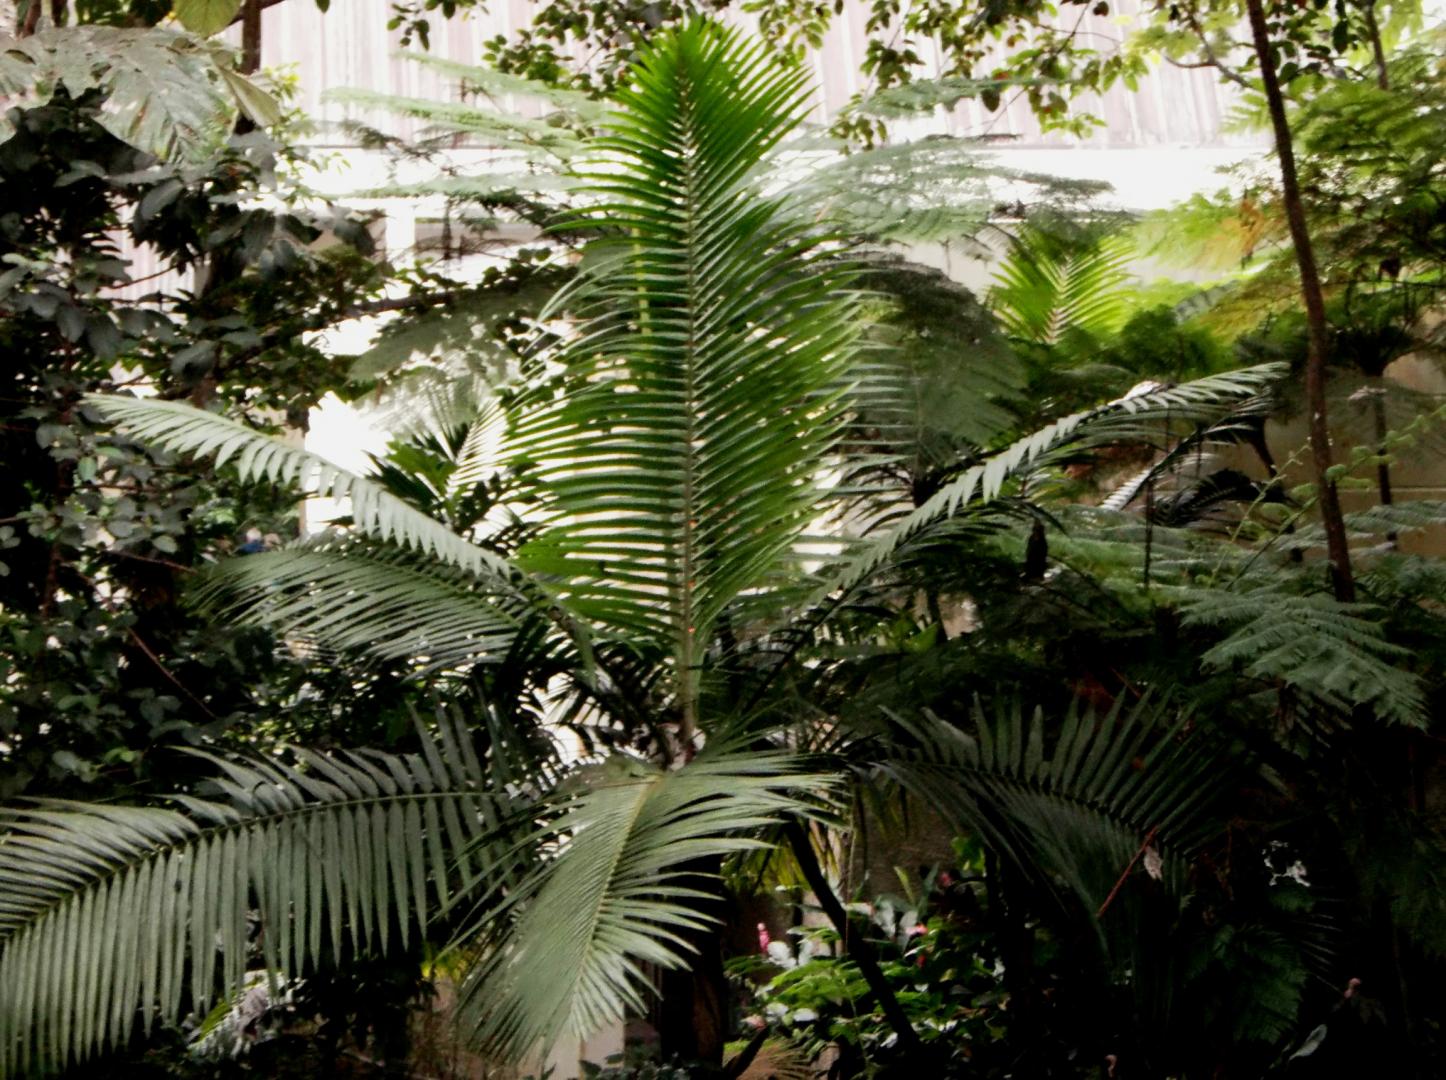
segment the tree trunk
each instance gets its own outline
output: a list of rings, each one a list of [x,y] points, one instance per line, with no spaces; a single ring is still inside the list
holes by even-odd
[[[864,937],[850,932],[848,915],[822,870],[806,831],[798,822],[790,822],[785,828],[788,840],[805,879],[823,911],[833,924],[844,944],[847,955],[854,961],[898,1039],[898,1045],[906,1060],[923,1063],[924,1047],[882,971],[872,947]]]
[[[1372,381],[1372,397],[1371,402],[1377,455],[1381,459],[1377,466],[1378,495],[1380,504],[1386,506],[1393,505],[1393,493],[1391,481],[1390,465],[1386,460],[1387,451],[1386,440],[1388,428],[1384,399],[1384,378],[1376,375]],[[1394,548],[1398,540],[1397,532],[1389,531],[1385,534],[1387,543]]]
[[[728,1030],[728,985],[724,965],[723,946],[728,904],[721,896],[699,902],[699,913],[716,921],[713,925],[684,935],[696,951],[682,968],[662,971],[658,1012],[659,1050],[664,1061],[673,1060],[705,1073],[721,1069]],[[688,869],[706,877],[717,876],[722,862],[716,857],[690,863]]]
[[[242,25],[242,44],[240,62],[237,69],[241,74],[248,75],[254,74],[260,69],[261,53],[262,6],[259,0],[243,0],[241,15]]]
[[[1380,89],[1389,90],[1389,72],[1375,10],[1377,0],[1368,0],[1364,5],[1364,16],[1377,75],[1377,83]]]
[[[1262,0],[1247,0],[1247,9],[1273,129],[1282,182],[1282,196],[1301,281],[1301,291],[1306,313],[1308,336],[1305,388],[1309,422],[1309,438],[1320,497],[1320,506],[1334,593],[1339,602],[1353,601],[1355,593],[1346,534],[1337,488],[1330,474],[1332,460],[1325,391],[1329,336],[1323,294],[1298,182],[1292,137],[1273,55]]]

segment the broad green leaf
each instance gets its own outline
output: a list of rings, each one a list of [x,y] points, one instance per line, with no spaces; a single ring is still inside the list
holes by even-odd
[[[184,28],[206,38],[228,27],[241,8],[241,0],[176,0],[173,6],[173,13]]]

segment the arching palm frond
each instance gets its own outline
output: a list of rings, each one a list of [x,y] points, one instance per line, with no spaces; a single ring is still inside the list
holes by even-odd
[[[688,724],[692,721],[695,670],[719,614],[743,592],[765,587],[811,521],[821,494],[817,474],[838,433],[841,375],[858,335],[853,304],[844,294],[853,272],[817,244],[809,226],[757,191],[752,177],[765,154],[796,124],[805,107],[804,72],[781,67],[735,33],[698,21],[660,39],[643,53],[596,145],[602,160],[588,179],[595,205],[570,222],[606,231],[588,249],[578,281],[561,293],[554,309],[581,321],[579,333],[562,347],[566,392],[520,418],[514,431],[520,464],[546,492],[553,527],[519,556],[525,566],[556,577],[569,604],[584,614],[665,648],[675,657],[680,703]]]
[[[384,660],[414,661],[425,670],[456,669],[472,662],[500,661],[527,622],[539,616],[538,609],[483,579],[376,545],[325,537],[281,550],[226,560],[203,574],[193,597],[213,618],[237,617],[267,627],[284,636],[327,650],[365,654]]]
[[[857,587],[895,558],[904,545],[936,523],[989,508],[1008,483],[1038,472],[1068,457],[1100,447],[1124,444],[1154,445],[1161,437],[1161,425],[1188,424],[1198,428],[1224,424],[1235,412],[1253,413],[1255,400],[1283,375],[1285,369],[1279,365],[1262,366],[1210,376],[1180,385],[1128,395],[1097,408],[1067,416],[1014,443],[985,462],[968,468],[887,532],[855,553],[830,577],[815,601],[822,604]]]
[[[503,909],[487,911],[480,930],[495,946],[465,984],[462,1000],[463,1021],[486,1050],[506,1060],[517,1060],[567,1034],[586,1036],[644,1006],[644,964],[680,967],[691,948],[685,936],[712,921],[698,910],[697,901],[711,896],[697,863],[764,846],[755,834],[789,816],[814,812],[827,777],[802,773],[797,759],[778,753],[705,753],[680,769],[666,771],[628,757],[612,757],[564,791],[559,813],[523,843],[556,851],[510,893]]]
[[[1148,845],[1164,859],[1159,872],[1180,889],[1186,860],[1210,834],[1211,812],[1225,792],[1224,782],[1240,768],[1214,737],[1192,728],[1189,715],[1168,700],[1147,697],[1127,708],[1119,703],[1104,716],[1074,704],[1059,718],[1037,708],[1028,718],[1017,703],[990,712],[977,702],[967,721],[957,725],[929,713],[918,719],[891,718],[894,737],[887,739],[877,772],[937,809],[957,828],[977,835],[1040,884],[1065,883],[1070,899],[1095,912]]]
[[[251,912],[261,919],[260,947],[268,970],[298,975],[347,948],[405,943],[457,891],[487,877],[488,888],[500,881],[490,855],[476,844],[509,808],[460,726],[447,719],[437,740],[425,738],[420,754],[360,753],[329,757],[299,749],[292,764],[276,758],[209,758],[219,769],[219,801],[177,797],[183,810],[47,801],[5,810],[0,827],[0,1073],[10,1076],[52,1071],[123,1044],[138,1031],[180,1021],[188,1009],[204,1012],[220,986],[231,991],[241,986],[250,945]]]
[[[478,575],[493,575],[506,582],[518,573],[505,559],[459,536],[372,481],[341,468],[322,457],[234,421],[179,402],[90,394],[85,402],[124,433],[148,445],[177,454],[214,458],[216,466],[233,465],[243,479],[293,485],[308,495],[350,500],[352,521],[360,532]]]
[[[226,560],[203,575],[198,597],[214,611],[245,619],[322,647],[366,653],[386,659],[413,659],[432,669],[503,657],[520,627],[538,617],[549,620],[584,649],[585,631],[540,585],[500,555],[461,536],[387,490],[382,483],[347,472],[323,458],[225,418],[174,402],[94,395],[87,402],[133,438],[169,452],[213,456],[218,465],[232,463],[244,479],[293,484],[305,493],[351,500],[351,521],[360,540],[326,536],[281,550]]]
[[[1119,235],[1087,240],[1064,239],[1039,228],[1027,227],[1012,239],[1009,254],[1000,266],[987,299],[1011,336],[1042,344],[1054,343],[1072,329],[1097,337],[1117,330],[1125,315],[1122,287],[1129,279],[1127,265],[1133,252],[1129,239]]]

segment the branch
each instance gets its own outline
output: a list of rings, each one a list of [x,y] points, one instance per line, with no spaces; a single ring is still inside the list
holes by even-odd
[[[1183,5],[1181,9],[1188,24],[1199,40],[1201,49],[1207,60],[1201,64],[1181,64],[1171,60],[1170,62],[1182,67],[1213,67],[1220,72],[1223,77],[1247,90],[1253,91],[1255,87],[1239,73],[1225,64],[1215,52],[1204,29],[1200,24],[1194,11],[1187,5]]]
[[[1138,850],[1129,862],[1104,901],[1096,913],[1096,918],[1102,918],[1124,884],[1136,864],[1148,849],[1157,834],[1158,826],[1154,826],[1148,832]]]
[[[284,0],[260,0],[253,5],[258,10],[265,10],[284,2]],[[245,17],[247,5],[243,4],[228,25],[233,26],[240,24]]]

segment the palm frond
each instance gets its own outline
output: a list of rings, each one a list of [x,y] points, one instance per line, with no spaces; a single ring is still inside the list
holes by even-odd
[[[263,480],[277,484],[290,484],[309,495],[350,500],[352,521],[362,534],[394,544],[479,576],[490,576],[503,583],[515,579],[518,571],[502,557],[464,539],[368,479],[352,474],[322,457],[222,417],[179,402],[90,394],[85,402],[124,433],[149,446],[178,454],[212,457],[218,467],[230,462],[244,480]]]
[[[177,796],[181,810],[46,800],[4,810],[0,826],[0,1071],[9,1076],[55,1071],[126,1043],[136,1032],[179,1022],[189,1010],[204,1013],[220,986],[232,991],[243,985],[253,911],[261,918],[260,947],[268,970],[300,975],[325,958],[341,958],[344,949],[404,943],[457,891],[493,868],[477,842],[506,810],[459,723],[445,717],[437,740],[426,736],[420,754],[358,753],[332,757],[298,749],[292,764],[277,758],[208,758],[218,769],[219,801]]]
[[[597,203],[569,222],[607,230],[587,251],[578,280],[561,293],[553,308],[581,321],[578,334],[564,345],[565,393],[520,417],[513,432],[520,468],[541,485],[553,526],[518,557],[526,567],[553,576],[572,607],[673,653],[684,716],[691,719],[692,681],[715,619],[741,592],[764,589],[811,519],[821,495],[818,472],[839,431],[839,379],[858,334],[852,302],[843,295],[852,271],[817,245],[807,223],[781,212],[779,201],[761,195],[751,180],[760,159],[794,126],[805,107],[804,72],[779,66],[735,33],[699,21],[660,39],[642,54],[596,147],[602,160],[587,181]]]
[[[694,902],[710,895],[697,863],[763,846],[755,834],[791,815],[810,812],[827,778],[800,772],[797,759],[779,753],[706,753],[679,769],[668,771],[619,755],[592,769],[567,790],[559,814],[526,840],[527,845],[555,852],[509,894],[504,909],[486,912],[482,926],[496,946],[465,983],[461,1004],[463,1018],[485,1051],[515,1061],[567,1034],[588,1035],[644,1006],[645,964],[680,967],[690,947],[686,935],[708,924]]]
[[[1285,372],[1281,365],[1264,365],[1207,377],[1173,387],[1157,388],[1126,396],[1097,408],[1065,417],[1016,442],[983,463],[968,468],[890,530],[849,558],[815,597],[816,603],[847,593],[887,564],[910,540],[937,523],[986,508],[999,497],[1006,484],[1056,463],[1068,455],[1108,445],[1139,444],[1152,445],[1161,438],[1161,425],[1186,424],[1201,427],[1220,424],[1236,410],[1253,408],[1252,402]]]
[[[241,618],[320,648],[418,664],[421,670],[457,669],[474,662],[500,662],[524,627],[538,613],[517,593],[464,572],[373,545],[326,536],[289,548],[225,560],[203,574],[193,597],[214,618]]]
[[[1213,738],[1193,728],[1190,716],[1165,698],[1146,697],[1128,707],[1119,702],[1104,716],[1074,704],[1060,717],[1036,708],[1028,717],[1016,701],[990,711],[977,702],[967,722],[957,725],[929,713],[915,720],[892,716],[892,735],[885,740],[877,772],[943,813],[958,828],[978,835],[1027,874],[1049,888],[1062,881],[1071,897],[1093,915],[1146,845],[1156,848],[1176,889],[1182,886],[1185,861],[1211,833],[1211,809],[1223,795],[1222,780],[1237,768]]]
[[[1113,331],[1122,323],[1126,312],[1122,287],[1129,279],[1128,264],[1133,252],[1130,239],[1122,234],[1078,240],[1062,238],[1035,227],[1025,227],[1012,239],[1009,253],[997,271],[987,299],[1008,332],[1015,337],[1043,344],[1054,343],[1070,331],[1082,331],[1097,338]]]

